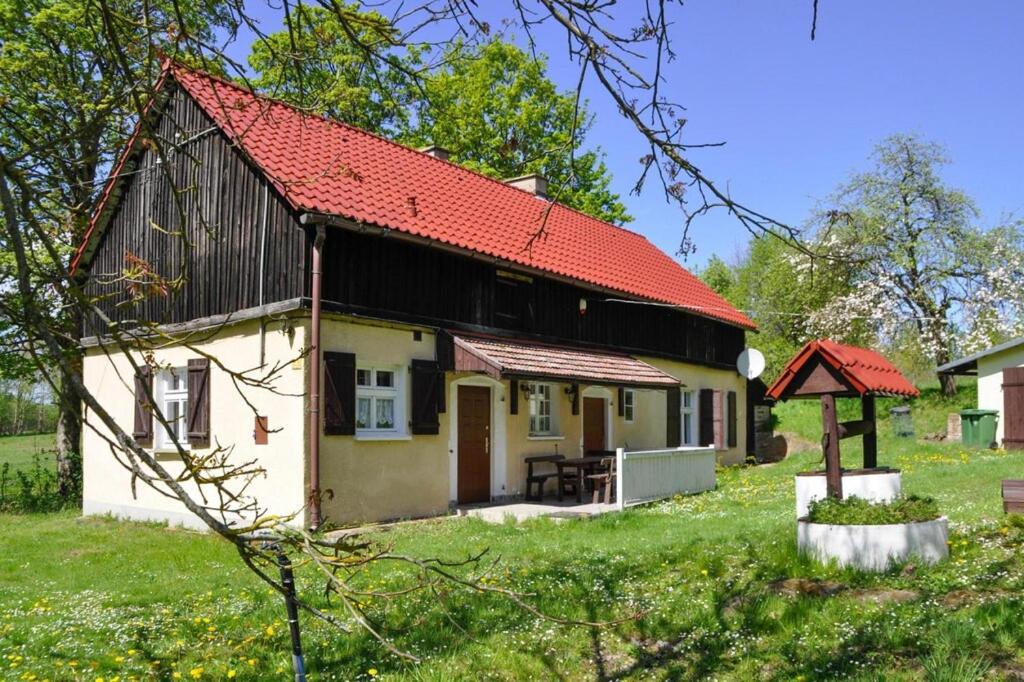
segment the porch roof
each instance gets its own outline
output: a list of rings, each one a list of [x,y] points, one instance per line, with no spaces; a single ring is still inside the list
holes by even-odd
[[[647,363],[627,355],[485,337],[454,335],[454,370],[483,372],[495,378],[544,379],[600,384],[665,388],[681,385],[679,380]]]

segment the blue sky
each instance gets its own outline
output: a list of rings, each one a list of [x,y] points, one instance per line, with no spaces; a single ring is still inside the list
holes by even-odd
[[[1024,216],[1024,43],[1019,36],[1024,23],[1024,2],[963,3],[950,0],[857,1],[820,0],[817,40],[809,39],[812,0],[778,2],[727,0],[690,0],[672,11],[676,59],[666,70],[666,89],[687,108],[689,142],[726,142],[726,147],[701,151],[692,157],[705,172],[731,190],[734,198],[790,224],[801,224],[814,204],[853,172],[866,168],[873,144],[894,132],[913,132],[945,145],[952,162],[944,177],[974,198],[982,213],[981,224],[993,225],[1007,215]],[[618,191],[636,219],[631,225],[669,253],[676,253],[682,229],[679,209],[666,204],[654,183],[639,197],[630,194],[645,146],[592,81],[585,90],[596,120],[587,143],[603,147]],[[750,234],[722,212],[699,219],[691,234],[699,250],[686,261],[688,268],[700,268],[713,253],[731,261],[743,250]],[[573,88],[579,71],[564,56],[564,41],[553,27],[537,34],[550,58],[550,76],[567,90]],[[496,25],[509,11],[503,1],[486,0],[484,13]],[[266,12],[265,30],[272,28],[277,13]]]

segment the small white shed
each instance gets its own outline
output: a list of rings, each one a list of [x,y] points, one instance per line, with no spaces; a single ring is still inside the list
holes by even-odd
[[[1020,337],[968,356],[953,361],[936,368],[939,373],[955,375],[976,375],[978,379],[978,409],[999,410],[996,437],[997,443],[1009,449],[1024,449],[1024,337]]]

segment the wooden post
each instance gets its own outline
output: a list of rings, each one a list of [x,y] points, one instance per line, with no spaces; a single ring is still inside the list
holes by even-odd
[[[872,469],[877,467],[877,429],[873,427],[870,431],[863,434],[863,465],[865,469]],[[864,421],[869,421],[874,425],[876,420],[875,399],[873,395],[864,395],[862,398],[862,417]]]
[[[821,397],[821,404],[823,424],[823,432],[822,445],[825,459],[827,491],[828,496],[839,499],[843,499],[838,426],[834,395],[824,393]]]

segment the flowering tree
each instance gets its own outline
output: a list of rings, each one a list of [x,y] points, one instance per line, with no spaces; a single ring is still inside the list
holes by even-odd
[[[805,324],[809,335],[843,339],[866,320],[880,344],[897,347],[910,343],[937,366],[949,361],[955,353],[972,351],[1024,330],[1024,240],[1018,223],[985,230],[977,226],[978,213],[972,201],[962,192],[944,184],[938,172],[948,161],[941,147],[911,135],[893,135],[876,146],[873,170],[856,175],[832,196],[828,209],[818,212],[806,247],[813,255],[794,253],[790,258],[804,266],[850,268],[854,275],[851,290],[834,297],[808,317]],[[956,393],[952,376],[940,375],[944,395]]]

